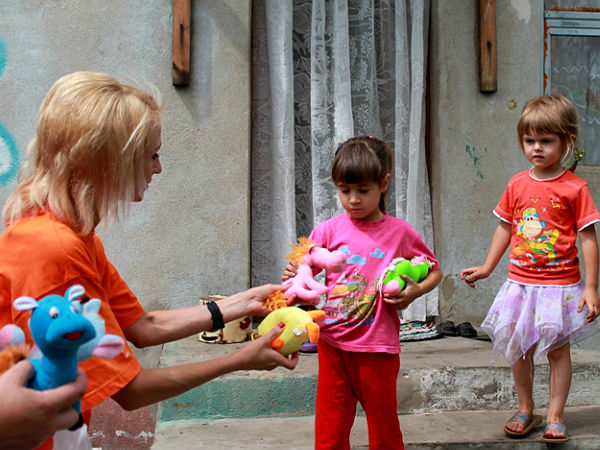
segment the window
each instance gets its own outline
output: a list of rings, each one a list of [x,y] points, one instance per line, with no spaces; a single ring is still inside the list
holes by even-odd
[[[579,110],[581,146],[587,151],[582,163],[586,165],[600,165],[600,146],[596,145],[600,142],[600,0],[590,1],[577,1],[545,0],[544,5],[544,32],[542,90],[547,93],[557,90],[568,96],[575,104]]]

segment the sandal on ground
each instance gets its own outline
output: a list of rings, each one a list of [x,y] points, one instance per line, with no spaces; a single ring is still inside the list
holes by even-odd
[[[549,422],[545,428],[544,433],[541,439],[542,442],[547,443],[565,443],[568,441],[568,437],[566,435],[566,429],[565,425],[560,423],[554,422]],[[549,433],[551,430],[555,434],[562,434],[562,437],[550,436]]]
[[[542,423],[542,417],[539,415],[527,415],[525,412],[518,411],[509,419],[504,427],[504,432],[509,436],[515,438],[521,438],[526,436],[536,427]],[[524,427],[522,431],[516,432],[510,429],[505,426],[510,423],[522,423]]]
[[[445,321],[441,323],[437,326],[437,328],[439,333],[444,336],[457,336],[458,334],[458,330],[453,321]]]
[[[457,328],[458,335],[464,337],[468,338],[472,338],[477,337],[477,332],[470,322],[463,322],[458,325]]]

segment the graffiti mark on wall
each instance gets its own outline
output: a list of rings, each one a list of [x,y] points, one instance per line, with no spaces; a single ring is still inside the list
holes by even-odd
[[[0,37],[0,76],[1,76],[3,72],[6,65],[7,55],[6,47],[2,39]]]
[[[20,163],[19,158],[20,154],[12,136],[2,123],[0,121],[0,187],[4,186],[16,177]],[[7,48],[3,40],[0,37],[0,76],[2,75],[7,63]]]
[[[6,185],[11,180],[15,178],[17,174],[19,166],[19,152],[12,137],[6,128],[0,123],[0,187]]]
[[[480,179],[484,179],[485,177],[482,172],[480,166],[480,161],[482,152],[475,147],[467,144],[465,148],[466,153],[467,153],[473,162],[474,169],[476,174]],[[485,146],[483,149],[483,153],[487,152],[487,148]]]

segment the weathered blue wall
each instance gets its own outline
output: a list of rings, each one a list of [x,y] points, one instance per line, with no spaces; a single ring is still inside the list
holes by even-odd
[[[542,2],[535,0],[511,0],[496,2],[497,63],[498,91],[485,95],[479,91],[478,52],[478,1],[437,0],[432,2],[430,41],[429,139],[431,162],[431,178],[436,255],[440,258],[445,276],[441,285],[440,310],[444,318],[457,322],[472,321],[475,326],[480,324],[507,275],[508,261],[506,253],[489,279],[479,281],[474,290],[459,278],[461,269],[483,263],[498,221],[491,212],[499,200],[510,177],[529,166],[520,149],[515,128],[526,100],[541,94]],[[596,205],[600,207],[600,168],[579,166],[576,173],[588,181]],[[600,336],[584,342],[583,346],[600,349]]]

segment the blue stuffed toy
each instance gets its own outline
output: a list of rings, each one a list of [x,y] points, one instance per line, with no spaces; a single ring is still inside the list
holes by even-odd
[[[24,296],[17,298],[14,302],[15,309],[23,311],[32,310],[29,326],[33,339],[42,357],[33,356],[30,360],[36,371],[28,386],[37,390],[51,389],[76,380],[78,363],[93,356],[108,358],[116,357],[124,347],[124,339],[115,335],[106,335],[104,321],[99,314],[101,302],[98,298],[81,303],[88,299],[81,299],[85,292],[83,286],[75,285],[67,289],[64,296],[56,295],[49,295],[38,301],[31,297]],[[5,346],[24,343],[24,333],[17,326],[10,324],[0,329],[0,350]],[[80,413],[82,405],[78,402],[72,406]]]

